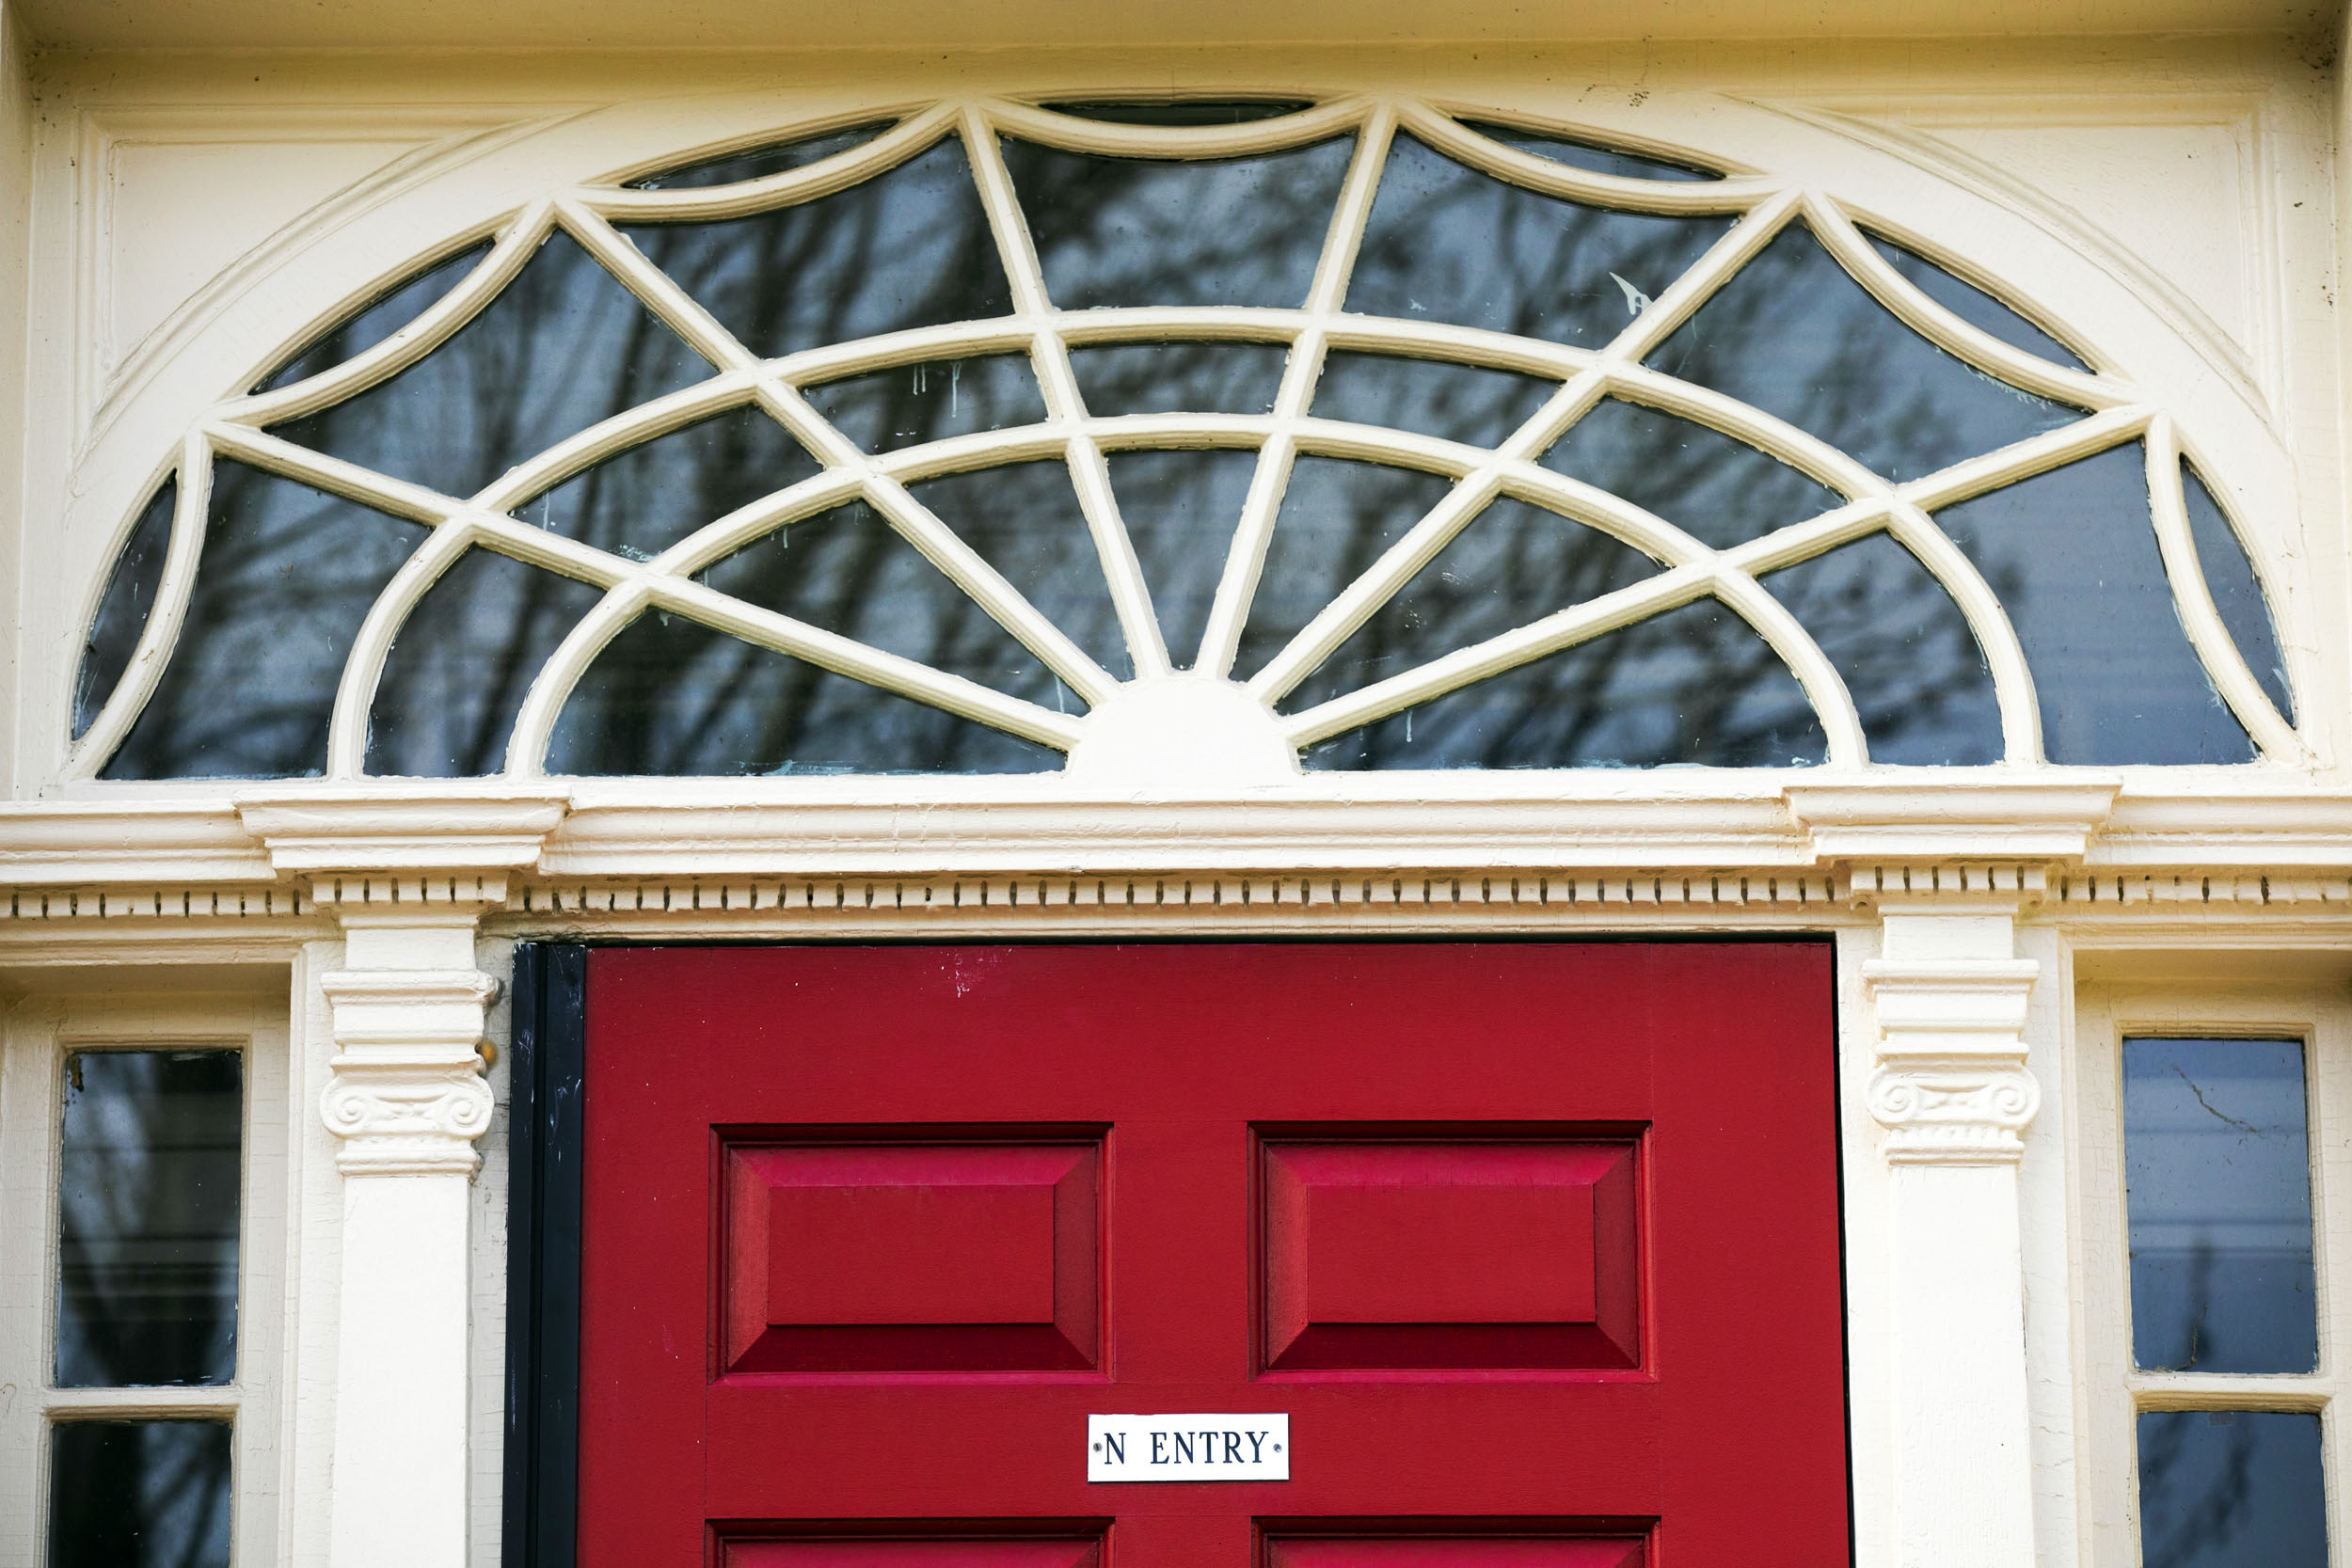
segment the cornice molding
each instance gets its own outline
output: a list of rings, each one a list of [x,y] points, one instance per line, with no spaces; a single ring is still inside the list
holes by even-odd
[[[1811,857],[1818,862],[1935,860],[2082,862],[2114,809],[2122,782],[2119,777],[2064,781],[1941,779],[1895,788],[1877,781],[1790,784],[1785,792],[1789,811],[1807,838]]]
[[[246,832],[262,843],[276,873],[310,874],[316,882],[339,876],[396,878],[412,873],[493,873],[536,865],[548,837],[561,824],[569,807],[568,791],[526,792],[504,786],[407,792],[324,790],[241,796],[235,801],[235,813]]]
[[[1294,791],[1224,801],[1073,800],[1025,780],[816,781],[812,790],[764,781],[581,781],[525,790],[507,784],[278,785],[200,800],[181,796],[0,805],[0,922],[308,923],[468,908],[526,926],[549,916],[611,919],[863,911],[877,916],[1045,907],[1273,913],[1357,905],[1644,912],[1778,909],[1812,921],[1903,898],[2005,899],[2022,912],[2077,919],[2352,914],[2352,794],[2238,778],[2138,791],[2115,778],[1891,770],[1839,780],[1616,775],[1564,781],[1508,775],[1310,780]]]

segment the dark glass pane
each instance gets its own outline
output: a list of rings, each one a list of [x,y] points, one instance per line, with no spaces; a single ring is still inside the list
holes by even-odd
[[[1942,511],[1935,518],[1986,577],[2016,628],[2039,693],[2045,755],[2054,762],[2083,765],[2242,763],[2255,755],[2246,733],[2214,690],[2185,637],[2164,571],[2150,513],[2141,450],[2135,445],[2110,451]]]
[[[1811,433],[1887,478],[1905,481],[2074,421],[2081,412],[2010,387],[1949,356],[1897,318],[1855,282],[1803,224],[1790,224],[1648,358],[1653,367],[1730,395]]]
[[[1678,526],[1713,548],[1727,548],[1838,507],[1846,499],[1804,473],[1740,440],[1694,421],[1613,398],[1603,398],[1540,459],[1544,466],[1609,492]]]
[[[2192,467],[2184,461],[2181,470],[2187,515],[2201,573],[2222,623],[2258,681],[2282,715],[2292,721],[2295,709],[2270,609],[2247,548],[2215,498]]]
[[[1081,395],[1090,414],[1104,416],[1178,412],[1267,414],[1276,404],[1289,351],[1283,345],[1191,342],[1158,342],[1073,349],[1070,357]]]
[[[1197,126],[1256,122],[1311,108],[1311,99],[1182,99],[1166,101],[1067,101],[1048,103],[1041,106],[1073,117],[1117,123],[1159,126]]]
[[[2141,1568],[2325,1568],[2328,1556],[2320,1420],[2315,1413],[2201,1412],[2144,1412],[2137,1421]]]
[[[827,158],[868,143],[897,123],[889,119],[877,119],[826,134],[767,144],[718,156],[628,182],[630,187],[652,190],[712,187],[746,182],[808,166]]]
[[[1156,305],[1296,307],[1304,304],[1353,149],[1352,137],[1254,157],[1226,160],[1142,160],[1071,152],[1007,137],[1003,151],[1025,212],[1050,297],[1061,309]]]
[[[1875,250],[1904,278],[1963,321],[2003,342],[2067,367],[2087,371],[2089,367],[2074,353],[2010,307],[1954,274],[1906,248],[1874,235],[1865,235]]]
[[[62,1423],[52,1429],[48,1568],[229,1568],[231,1558],[231,1429],[227,1422],[197,1420],[97,1420]]]
[[[1234,672],[1245,679],[1275,657],[1326,605],[1439,502],[1454,486],[1451,480],[1422,471],[1311,456],[1296,461],[1268,543],[1264,563],[1240,642]]]
[[[747,404],[626,450],[514,509],[518,517],[557,533],[640,562],[651,559],[704,525],[821,471],[822,466],[762,409]]]
[[[1604,532],[1522,501],[1504,498],[1486,509],[1285,700],[1282,708],[1295,712],[1641,580],[1660,569],[1652,559]]]
[[[412,481],[453,496],[470,496],[512,467],[609,417],[707,377],[713,370],[573,241],[560,232],[549,240],[501,293],[446,342],[403,373],[319,413],[277,427],[273,433],[366,467]]]
[[[1129,678],[1133,668],[1093,538],[1081,510],[1066,465],[1045,459],[943,477],[913,486],[911,492],[1075,643],[1118,679]]]
[[[1826,743],[1802,689],[1769,645],[1728,608],[1711,599],[1699,601],[1468,687],[1310,750],[1302,759],[1311,769],[1500,768],[1671,766],[1756,767],[1819,764]]]
[[[951,436],[1041,422],[1047,413],[1030,361],[1025,354],[1010,354],[946,361],[917,363],[803,388],[810,404],[865,451],[883,452]]]
[[[1460,122],[1470,129],[1517,150],[1589,171],[1624,178],[1680,182],[1721,180],[1721,173],[1693,166],[1633,154],[1597,143],[1491,122],[1467,119]]]
[[[2317,1363],[2304,1050],[2299,1040],[2139,1038],[2125,1041],[2122,1052],[2124,1134],[2135,1363],[2144,1369],[2208,1372],[2309,1372]]]
[[[72,734],[77,739],[93,721],[127,669],[152,608],[168,548],[177,499],[176,478],[167,479],[144,509],[118,558],[88,630],[77,682]]]
[[[2004,756],[2000,714],[1989,669],[1959,606],[1912,553],[1893,537],[1879,532],[1760,579],[1819,643],[1846,684],[1859,714],[1873,763],[1930,766],[1991,764]]]
[[[425,535],[421,528],[232,461],[215,462],[208,529],[186,615],[161,682],[103,775],[115,779],[308,776],[323,772],[334,692],[361,622],[388,581]]]
[[[1451,160],[1407,135],[1393,143],[1345,301],[1348,311],[1427,319],[1590,346],[1605,344],[1728,230],[1727,216],[1667,216],[1603,210],[1515,187]]]
[[[1125,527],[1148,584],[1169,657],[1177,669],[1192,667],[1259,459],[1256,451],[1120,451],[1107,457],[1110,479]]]
[[[229,1051],[77,1052],[67,1058],[59,1162],[59,1221],[56,1375],[60,1387],[228,1384],[235,1374],[243,1074],[243,1056]]]
[[[491,247],[485,242],[430,266],[381,294],[311,341],[258,383],[256,390],[275,390],[342,364],[405,327],[457,286],[487,254]]]
[[[626,231],[634,243],[755,352],[773,356],[897,330],[1007,314],[1011,309],[1009,289],[961,141],[951,136],[900,166],[839,193],[750,216],[715,222],[630,226]]]
[[[1497,447],[1559,390],[1559,383],[1518,373],[1441,362],[1350,352],[1331,352],[1327,357],[1311,411],[1314,416],[1404,430],[1483,447]]]
[[[866,504],[839,506],[782,529],[709,566],[701,576],[706,584],[740,599],[1059,711],[1077,712],[1082,706],[1041,662]]]
[[[479,548],[468,549],[423,595],[395,636],[371,705],[366,767],[373,774],[444,777],[493,774],[502,770],[514,720],[540,670],[566,634],[603,596],[598,588]]]
[[[557,774],[691,775],[890,773],[995,773],[1053,771],[1062,764],[1060,753],[685,620],[648,613],[623,630],[588,669],[556,725],[547,767]]]

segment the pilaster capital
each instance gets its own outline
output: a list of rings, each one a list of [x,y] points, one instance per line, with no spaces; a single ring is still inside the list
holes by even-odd
[[[330,1006],[334,1040],[333,1077],[321,1099],[325,1125],[342,1140],[337,1163],[345,1175],[473,1174],[480,1162],[472,1141],[488,1128],[494,1102],[480,1053],[485,1010],[498,987],[488,975],[469,969],[335,970],[320,978]]]
[[[2023,1133],[2039,1110],[2042,1091],[2026,1068],[2029,999],[2041,967],[2036,961],[2012,956],[2013,927],[2006,914],[1939,905],[1937,913],[1912,910],[1887,917],[1885,957],[1863,963],[1860,975],[1877,1024],[1877,1059],[1865,1101],[1888,1134],[1884,1152],[1891,1164],[2013,1164],[2024,1152]]]
[[[337,1162],[346,1176],[472,1174],[480,1161],[472,1143],[489,1125],[494,1103],[481,1054],[486,1010],[498,985],[474,966],[473,940],[480,916],[505,902],[509,873],[532,866],[569,806],[564,793],[521,791],[504,784],[248,796],[236,801],[240,819],[266,847],[274,869],[305,881],[316,907],[334,913],[346,933],[344,966],[321,977],[337,1051],[320,1108],[325,1125],[342,1140]]]

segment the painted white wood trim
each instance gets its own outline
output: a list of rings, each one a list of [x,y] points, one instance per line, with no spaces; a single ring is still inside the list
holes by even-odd
[[[1883,1129],[1891,1229],[1890,1294],[1897,1330],[1892,1366],[1894,1561],[1905,1568],[2009,1568],[2033,1560],[2032,1424],[2026,1358],[2024,1265],[2016,1169],[2041,1093],[2026,1064],[2026,1004],[2041,965],[2014,955],[2014,895],[1883,895],[1881,955],[1860,966],[1876,1021],[1878,1060],[1867,1089],[1868,1110]]]

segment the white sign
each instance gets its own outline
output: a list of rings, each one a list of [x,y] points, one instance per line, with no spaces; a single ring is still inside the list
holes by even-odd
[[[1090,1415],[1089,1420],[1088,1481],[1288,1481],[1291,1445],[1287,1414],[1193,1415]]]

